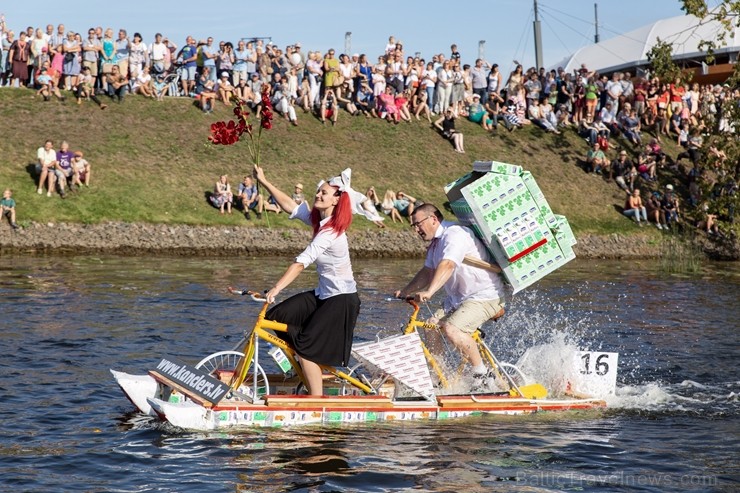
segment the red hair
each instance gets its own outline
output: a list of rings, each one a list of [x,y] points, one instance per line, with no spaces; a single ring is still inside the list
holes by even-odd
[[[337,205],[334,208],[331,216],[328,222],[322,227],[319,226],[321,221],[320,212],[314,207],[311,212],[311,220],[314,232],[314,237],[321,229],[331,229],[339,236],[348,229],[352,222],[353,217],[351,200],[347,192],[341,192]],[[336,189],[338,187],[332,187]]]

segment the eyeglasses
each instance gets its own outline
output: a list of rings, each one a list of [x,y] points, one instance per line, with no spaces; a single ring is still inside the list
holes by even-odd
[[[415,229],[419,228],[422,223],[434,216],[428,216],[423,219],[419,221],[411,223],[411,227],[414,229]]]

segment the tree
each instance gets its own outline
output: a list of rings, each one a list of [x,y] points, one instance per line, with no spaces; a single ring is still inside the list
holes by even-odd
[[[740,63],[735,63],[734,71],[720,92],[721,96],[715,104],[716,112],[714,121],[705,128],[705,133],[711,134],[710,139],[704,143],[704,166],[709,165],[713,168],[712,175],[703,188],[705,203],[712,212],[718,213],[725,230],[732,229],[736,250],[740,228],[740,221],[735,222],[735,212],[740,213],[740,194],[737,190],[737,184],[740,179],[740,147],[738,136],[740,129]],[[699,48],[707,52],[706,61],[710,64],[714,59],[714,51],[727,43],[728,38],[733,37],[735,28],[740,26],[740,0],[723,0],[715,7],[710,8],[705,0],[680,0],[683,11],[702,20],[697,26],[711,22],[718,22],[722,28],[715,40],[705,40],[699,43]],[[691,76],[682,71],[672,59],[673,48],[671,44],[659,39],[647,54],[654,74],[662,80],[674,80],[678,76],[687,82]],[[716,157],[707,156],[710,143],[727,156],[721,163]]]

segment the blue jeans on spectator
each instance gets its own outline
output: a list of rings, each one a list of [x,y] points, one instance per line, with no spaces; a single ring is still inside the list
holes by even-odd
[[[473,94],[478,94],[480,97],[480,103],[485,106],[488,100],[488,94],[487,87],[482,87],[484,88],[473,88]]]
[[[643,221],[648,222],[647,216],[646,209],[643,205],[643,207],[632,209],[627,209],[623,211],[624,215],[631,218],[634,218],[637,223],[640,223],[641,217]]]
[[[119,89],[114,89],[112,85],[108,83],[107,91],[108,89],[108,96],[115,99],[117,95],[119,102],[122,102],[128,90],[128,85],[126,84],[122,85]]]
[[[426,87],[427,97],[427,104],[429,108],[430,112],[434,112],[434,99],[435,87],[433,86],[428,86]]]

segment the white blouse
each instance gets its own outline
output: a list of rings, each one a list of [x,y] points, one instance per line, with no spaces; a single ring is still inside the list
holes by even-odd
[[[314,293],[321,299],[326,299],[341,294],[357,293],[356,284],[354,278],[349,254],[348,241],[345,232],[338,236],[332,229],[324,229],[319,231],[305,250],[296,257],[295,261],[302,264],[305,268],[315,262],[319,279],[319,284]],[[295,208],[290,216],[291,219],[298,219],[311,226],[311,210],[305,201]],[[326,224],[330,218],[326,218],[320,222],[320,227]]]

